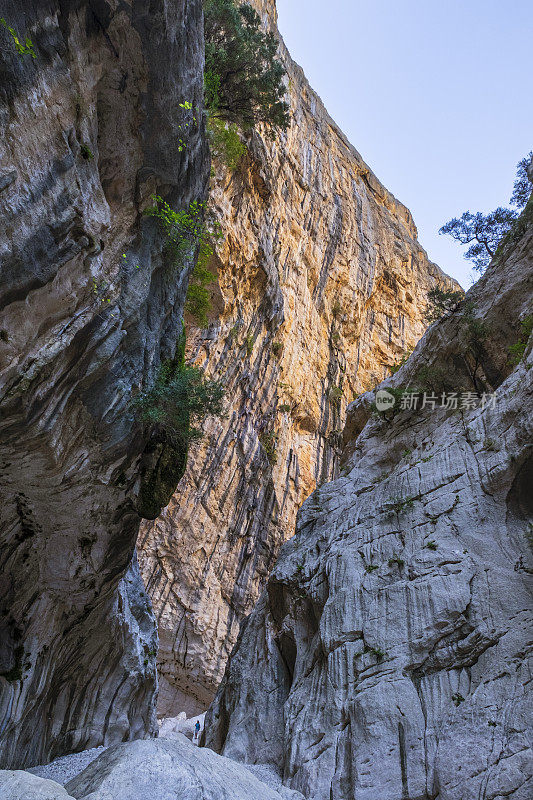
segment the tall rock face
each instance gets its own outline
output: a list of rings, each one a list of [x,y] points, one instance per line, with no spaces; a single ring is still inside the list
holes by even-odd
[[[296,536],[285,545],[260,601],[244,625],[219,692],[206,721],[207,744],[228,756],[251,763],[269,760],[283,767],[285,784],[316,800],[470,800],[477,798],[525,800],[532,794],[530,731],[531,717],[531,596],[533,509],[533,460],[531,450],[533,427],[533,358],[531,337],[520,363],[512,368],[508,348],[522,338],[518,320],[533,312],[533,205],[529,208],[501,254],[455,312],[430,328],[405,366],[382,386],[396,396],[396,412],[372,413],[368,392],[348,408],[342,477],[316,490],[300,511]],[[397,397],[408,386],[426,389],[426,408],[409,409],[409,396]],[[442,407],[441,392],[446,392],[450,407]]]
[[[266,131],[255,131],[247,141],[247,153],[233,174],[217,164],[209,203],[223,235],[213,267],[218,275],[209,327],[189,335],[189,358],[227,386],[227,417],[207,422],[205,440],[190,453],[187,471],[174,498],[156,522],[144,525],[139,540],[140,565],[159,622],[160,711],[164,714],[205,709],[214,695],[244,616],[250,612],[273,565],[282,542],[293,533],[297,509],[316,486],[335,477],[346,405],[356,394],[374,386],[421,336],[427,290],[449,281],[421,248],[410,212],[384,188],[330,117],[280,40],[280,54],[287,68],[291,126],[273,142]],[[265,24],[275,29],[276,14],[273,0],[254,2]]]
[[[133,555],[140,520],[156,494],[166,504],[183,468],[161,436],[150,437],[135,422],[130,403],[131,393],[150,384],[162,360],[175,358],[189,269],[175,275],[162,258],[162,241],[154,221],[142,216],[154,191],[179,208],[204,195],[208,174],[207,147],[202,127],[189,126],[186,149],[177,147],[185,125],[179,103],[190,102],[201,108],[203,100],[203,25],[201,0],[161,0],[130,3],[117,0],[37,0],[32,3],[0,1],[0,39],[0,293],[0,427],[1,449],[0,554],[0,765],[7,767],[39,763],[72,750],[154,733],[155,654],[158,642],[153,615]]]

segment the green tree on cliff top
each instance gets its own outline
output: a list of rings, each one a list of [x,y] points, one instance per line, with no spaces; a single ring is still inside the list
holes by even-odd
[[[463,256],[473,262],[475,271],[483,272],[495,255],[499,244],[505,235],[510,232],[519,216],[519,211],[527,205],[533,187],[528,175],[528,167],[533,157],[533,150],[517,164],[517,174],[510,202],[516,208],[508,208],[500,207],[487,214],[466,212],[459,218],[454,218],[441,227],[439,234],[449,234],[463,245],[470,245]]]
[[[284,80],[286,73],[281,61],[277,57],[277,41],[273,34],[262,32],[260,18],[254,9],[247,3],[237,5],[234,0],[204,0],[205,30],[205,94],[206,106],[212,118],[218,118],[237,125],[246,130],[261,122],[265,123],[273,129],[287,129],[289,122],[289,107],[283,98],[285,94]]]

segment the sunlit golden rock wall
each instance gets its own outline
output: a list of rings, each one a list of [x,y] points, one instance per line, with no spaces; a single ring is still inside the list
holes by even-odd
[[[213,314],[208,329],[199,331],[189,319],[189,358],[227,386],[226,418],[208,420],[204,440],[190,452],[188,469],[172,501],[157,521],[144,524],[139,541],[141,569],[160,624],[160,713],[205,708],[211,700],[237,636],[241,620],[251,610],[272,567],[282,542],[293,534],[297,509],[317,485],[334,477],[345,408],[355,395],[377,384],[424,331],[425,296],[430,288],[448,280],[417,242],[417,232],[410,213],[381,184],[330,117],[281,42],[281,52],[287,68],[291,119],[290,130],[273,141],[256,130],[248,141],[248,153],[233,175],[217,164],[212,184],[211,203],[224,235],[217,254],[218,285],[213,291]],[[255,2],[265,21],[276,19],[272,1]]]

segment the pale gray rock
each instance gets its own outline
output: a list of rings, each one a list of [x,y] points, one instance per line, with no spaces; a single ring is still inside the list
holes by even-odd
[[[0,770],[0,797],[4,800],[72,800],[72,796],[59,784],[51,780],[46,779],[33,775],[28,772],[20,770]]]
[[[183,736],[178,735],[172,740],[143,740],[111,747],[76,778],[67,784],[66,789],[77,800],[178,800],[294,800],[291,794],[280,794],[258,779],[242,765],[220,756],[210,750],[195,747]]]
[[[433,383],[428,389],[495,393],[495,402],[473,408],[405,410],[381,419],[371,414],[370,398],[364,395],[349,410],[342,477],[319,488],[302,507],[295,537],[285,545],[260,601],[244,625],[214,703],[206,717],[206,744],[227,756],[252,764],[267,760],[282,767],[284,783],[314,800],[525,800],[533,795],[531,736],[531,670],[533,498],[533,360],[531,339],[518,366],[511,364],[508,347],[521,339],[519,320],[531,313],[533,293],[533,233],[531,226],[511,240],[457,310],[428,331],[405,366],[384,384],[391,389]]]
[[[187,718],[186,714],[183,712],[176,717],[170,718],[164,718],[158,721],[159,727],[159,738],[173,738],[178,734],[186,736],[190,740],[198,743],[204,727],[205,712],[197,716]],[[199,737],[195,738],[196,731],[195,728],[197,721],[201,724]]]
[[[174,740],[175,746],[162,751],[172,755],[171,772],[195,774],[204,788],[205,798],[211,798],[210,791],[218,791],[220,787],[213,779],[214,771],[231,778],[235,791],[243,788],[255,791],[246,800],[256,799],[257,781],[252,780],[253,776],[284,800],[304,800],[299,792],[284,787],[279,772],[271,765],[263,764],[243,767],[194,744],[194,753],[184,744],[184,736],[190,741],[193,736],[194,724],[198,718],[202,724],[204,715],[188,720],[184,713],[173,719],[168,719],[160,721],[160,738],[156,741],[148,742],[146,748],[120,750],[120,761],[132,759],[131,768],[134,779],[121,767],[114,772],[115,793],[133,791],[133,800],[144,800],[143,785],[154,777],[152,773],[145,779],[142,774],[144,767],[136,762],[165,758],[159,745],[165,738]],[[51,786],[54,791],[70,782],[71,786],[78,785],[75,780],[88,766],[102,755],[106,749],[101,747],[64,756],[47,765],[32,768],[27,771],[0,772],[0,798],[10,800],[11,796],[7,790],[16,791],[11,800],[33,799],[30,789],[35,792],[36,800],[41,798],[40,792]],[[172,784],[172,775],[165,775],[164,767],[158,767],[156,771],[164,793]],[[109,764],[108,760],[100,759],[99,765],[94,765],[98,778],[90,778],[91,788],[94,781],[100,781]],[[97,792],[97,798],[107,785],[106,780]],[[264,786],[260,787],[259,800],[264,796]],[[34,781],[27,777],[29,773],[39,779]],[[188,800],[189,795],[184,793],[184,800]],[[115,756],[109,760],[115,765]],[[65,791],[59,798],[68,796]],[[216,799],[225,795],[215,794]],[[86,791],[83,777],[83,782],[82,790]],[[153,800],[152,796],[146,795],[149,800]],[[56,794],[49,795],[55,800]],[[267,795],[268,800],[272,800],[271,795]],[[183,778],[186,786],[187,776]],[[104,793],[103,800],[109,796]]]
[[[133,556],[141,516],[153,518],[168,501],[185,465],[159,431],[140,426],[131,407],[132,394],[151,384],[162,360],[174,359],[182,332],[182,315],[192,258],[177,275],[162,258],[163,240],[154,220],[145,215],[152,193],[163,194],[176,209],[204,196],[208,175],[208,156],[203,123],[188,126],[187,147],[181,153],[177,143],[186,120],[179,104],[188,101],[198,109],[203,103],[203,33],[201,0],[156,0],[152,2],[38,0],[34,3],[0,0],[0,15],[22,38],[31,37],[36,57],[18,55],[8,31],[0,26],[0,493],[0,767],[37,765],[71,751],[155,734],[156,646],[155,620]]]
[[[303,795],[299,792],[288,788],[283,785],[281,773],[273,765],[269,764],[255,764],[253,765],[247,764],[247,769],[263,782],[279,793],[284,800],[304,800]]]

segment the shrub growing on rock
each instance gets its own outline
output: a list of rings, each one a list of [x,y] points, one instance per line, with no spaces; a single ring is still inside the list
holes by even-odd
[[[415,384],[422,390],[429,391],[438,394],[444,391],[447,387],[447,373],[445,368],[439,365],[431,365],[425,364],[420,367],[415,377]]]
[[[461,301],[464,297],[464,292],[460,291],[448,291],[439,287],[435,287],[428,292],[428,304],[425,315],[426,321],[431,324],[439,320],[456,309]]]
[[[174,269],[181,270],[189,258],[196,254],[197,258],[189,282],[186,298],[185,308],[193,315],[200,326],[207,326],[207,314],[211,306],[209,293],[207,286],[215,280],[216,275],[207,267],[214,253],[215,240],[221,238],[220,226],[213,224],[207,225],[204,204],[196,201],[192,203],[185,209],[175,211],[160,196],[152,195],[153,203],[144,213],[156,219],[165,238],[165,250],[170,259]]]
[[[390,366],[391,375],[396,374],[407,361],[411,355],[413,351],[413,347],[409,347],[404,351],[400,360],[394,364]]]
[[[284,79],[286,72],[277,55],[278,44],[273,34],[262,32],[260,17],[249,3],[238,3],[233,0],[204,0],[205,60],[205,102],[210,116],[225,120],[247,130],[262,121],[274,129],[286,129],[289,123],[288,106],[283,98],[285,93]]]
[[[343,392],[341,387],[337,386],[332,386],[329,391],[328,395],[329,399],[332,404],[339,404],[343,396]]]
[[[199,326],[206,327],[208,323],[208,314],[211,308],[211,300],[209,291],[207,287],[216,280],[216,276],[214,272],[209,269],[209,263],[214,252],[213,237],[207,233],[201,239],[197,260],[195,266],[191,274],[186,296],[185,308],[196,320]]]
[[[32,41],[29,37],[25,37],[23,41],[14,28],[7,23],[3,16],[0,20],[0,25],[4,27],[9,34],[14,47],[19,56],[30,55],[33,59],[37,58]]]
[[[139,419],[145,424],[159,427],[171,442],[186,446],[189,442],[200,438],[202,434],[200,424],[209,415],[221,415],[224,390],[219,382],[205,379],[199,368],[182,364],[176,365],[172,362],[165,362],[160,368],[153,387],[135,397],[132,403]]]
[[[509,346],[509,360],[513,365],[517,365],[521,360],[525,352],[526,346],[533,330],[533,315],[527,315],[524,319],[520,321],[520,327],[521,329],[519,341]]]
[[[252,333],[248,333],[245,339],[245,348],[246,356],[248,357],[252,354],[255,343],[255,338]]]
[[[186,209],[174,211],[164,199],[157,195],[152,195],[153,205],[146,209],[145,215],[153,217],[157,220],[159,227],[165,238],[165,249],[170,256],[175,267],[180,270],[183,268],[185,259],[203,247],[209,248],[211,236],[204,219],[204,204],[197,201],[192,202]]]
[[[90,148],[86,143],[82,143],[80,147],[80,152],[83,158],[88,161],[93,160],[94,156]]]
[[[372,647],[365,645],[363,651],[364,654],[372,654],[376,659],[378,663],[382,662],[387,656],[387,652],[380,647]]]
[[[386,391],[393,396],[395,401],[393,405],[385,409],[377,407],[376,402],[372,402],[370,407],[373,415],[386,420],[390,422],[395,415],[402,410],[402,397],[410,391],[405,387],[386,387]]]
[[[222,160],[229,170],[233,171],[238,167],[242,157],[247,150],[246,146],[241,140],[236,124],[211,116],[208,118],[207,131],[211,154],[213,158]]]
[[[268,460],[273,467],[277,462],[277,449],[278,437],[275,432],[264,432],[259,435],[259,440],[262,447],[266,454]]]

